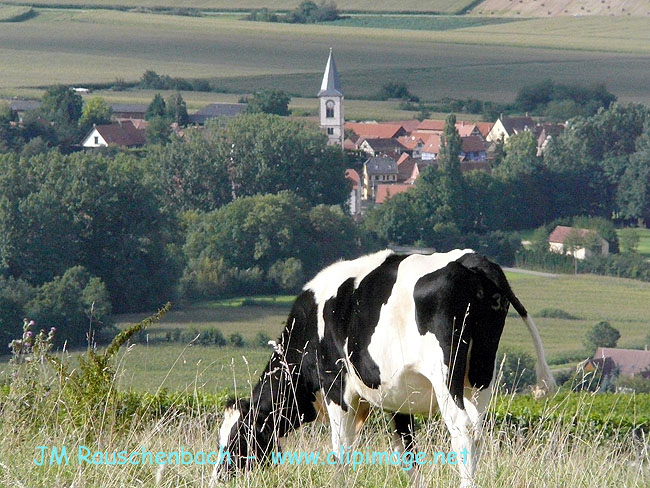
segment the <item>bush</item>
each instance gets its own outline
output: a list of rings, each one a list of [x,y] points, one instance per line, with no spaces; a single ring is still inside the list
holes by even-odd
[[[199,343],[203,345],[209,345],[224,346],[228,343],[223,333],[219,329],[215,328],[209,328],[211,329],[204,330],[200,332]]]
[[[594,351],[599,347],[609,347],[611,348],[616,347],[617,342],[620,337],[620,332],[606,321],[601,321],[594,326],[591,330],[586,333],[584,340],[584,344],[587,349]]]
[[[255,337],[254,341],[254,345],[266,348],[267,346],[268,348],[268,343],[271,339],[268,335],[263,332],[259,331]]]
[[[67,270],[64,275],[44,284],[37,292],[35,297],[26,305],[26,314],[34,319],[39,326],[47,324],[57,327],[57,345],[62,345],[65,341],[74,345],[80,345],[89,339],[94,342],[96,333],[110,323],[111,303],[106,289],[103,283],[99,278],[91,276],[82,266],[76,266]]]
[[[549,318],[555,318],[569,320],[578,320],[578,317],[572,315],[560,309],[554,308],[545,308],[540,311],[537,315],[538,317]]]
[[[234,333],[230,335],[230,343],[235,347],[240,347],[238,348],[246,347],[247,345],[246,341],[240,333]]]
[[[536,379],[535,366],[535,362],[531,355],[524,351],[514,348],[502,348],[497,356],[497,367],[501,369],[502,376],[500,376],[501,383],[506,391],[510,393],[520,391],[535,384]]]
[[[284,291],[296,291],[303,283],[305,278],[304,275],[302,262],[298,259],[292,257],[285,260],[276,261],[269,270],[268,274],[268,278],[278,285],[279,288]]]

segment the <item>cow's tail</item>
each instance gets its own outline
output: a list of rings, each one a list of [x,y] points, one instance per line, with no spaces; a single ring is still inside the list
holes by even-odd
[[[515,309],[527,326],[533,341],[537,357],[536,366],[537,388],[537,395],[552,394],[557,388],[554,378],[547,363],[543,346],[538,330],[534,322],[523,305],[510,289],[510,293],[509,299]]]

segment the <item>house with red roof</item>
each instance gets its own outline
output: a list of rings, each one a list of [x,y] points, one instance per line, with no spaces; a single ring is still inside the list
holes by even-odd
[[[595,255],[607,256],[609,253],[609,243],[596,232],[592,230],[558,225],[549,236],[549,250],[556,253],[572,255],[577,259],[583,259]]]
[[[389,200],[391,197],[401,193],[404,193],[414,186],[410,184],[380,184],[376,186],[375,203],[378,204],[382,204]]]
[[[615,348],[598,347],[593,357],[584,363],[583,368],[585,371],[590,372],[600,369],[605,377],[617,371],[620,376],[650,378],[650,351],[646,350],[639,350]]]
[[[402,125],[398,124],[385,123],[367,122],[357,123],[359,122],[345,122],[345,130],[351,130],[360,138],[369,139],[373,139],[377,138],[386,139],[396,138],[402,136],[407,135],[407,132]]]
[[[109,124],[95,125],[82,142],[81,145],[86,148],[92,148],[113,146],[134,147],[144,146],[145,142],[145,130],[137,128],[131,120],[126,120]]]
[[[353,216],[358,216],[361,212],[361,193],[362,187],[361,182],[361,178],[359,174],[356,170],[352,169],[346,169],[345,176],[346,180],[350,182],[351,186],[351,190],[348,201],[350,214]]]

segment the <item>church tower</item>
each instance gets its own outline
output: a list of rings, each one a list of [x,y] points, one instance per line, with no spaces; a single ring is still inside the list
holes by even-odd
[[[344,98],[339,77],[331,48],[329,56],[318,95],[320,106],[320,125],[325,131],[328,137],[329,144],[336,144],[343,148],[344,134],[344,115],[343,102]]]

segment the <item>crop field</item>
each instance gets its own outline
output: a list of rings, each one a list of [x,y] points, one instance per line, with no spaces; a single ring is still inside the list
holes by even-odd
[[[472,97],[485,100],[511,101],[520,87],[547,78],[560,82],[603,83],[622,100],[650,101],[650,87],[647,83],[650,63],[650,18],[576,18],[538,19],[437,31],[346,27],[323,25],[294,25],[245,22],[235,16],[187,17],[99,10],[85,11],[45,9],[27,22],[4,24],[0,32],[0,90],[5,94],[31,87],[44,87],[55,83],[76,84],[138,80],[147,68],[172,76],[210,78],[225,92],[246,93],[265,88],[278,88],[303,97],[313,97],[319,85],[329,46],[334,48],[345,93],[348,99],[374,95],[387,81],[404,81],[413,93],[426,100]]]
[[[244,0],[234,3],[227,0],[119,0],[115,1],[105,0],[46,0],[37,2],[29,2],[30,6],[35,3],[39,6],[76,8],[86,7],[99,8],[158,8],[162,7],[173,8],[191,8],[221,11],[246,10],[265,8],[276,10],[288,10],[296,8],[303,0],[284,0],[280,1],[260,0]],[[336,2],[338,8],[342,10],[365,11],[453,13],[463,11],[474,2],[470,0],[436,0],[425,2],[414,0],[404,0],[400,2],[389,0],[340,0]],[[21,5],[28,4],[24,0],[4,0],[4,3]]]
[[[606,0],[596,1],[574,0],[546,0],[542,2],[514,2],[510,0],[484,0],[473,8],[472,14],[483,15],[543,17],[550,16],[579,16],[590,15],[613,16],[650,16],[650,8],[645,0]]]

